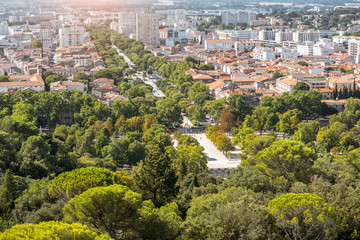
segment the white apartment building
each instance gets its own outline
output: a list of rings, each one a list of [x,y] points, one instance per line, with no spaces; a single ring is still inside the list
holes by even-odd
[[[7,21],[4,21],[0,22],[0,35],[9,35],[9,26]]]
[[[279,31],[275,33],[275,41],[281,43],[279,42],[288,41],[293,41],[293,32],[287,32]]]
[[[113,21],[113,22],[110,23],[110,28],[115,31],[118,32],[119,32],[119,26],[118,22]]]
[[[205,49],[211,51],[216,50],[214,49],[218,49],[221,51],[225,51],[229,49],[233,48],[233,41],[230,39],[215,39],[213,40],[205,40]]]
[[[18,17],[14,15],[11,16],[10,15],[8,19],[9,23],[13,23],[18,21]]]
[[[119,12],[118,26],[119,30],[118,31],[128,36],[131,34],[136,32],[136,12],[132,11],[129,11],[125,12]]]
[[[329,45],[318,44],[318,43],[313,46],[313,55],[320,56],[327,56],[333,54],[334,54],[334,48]]]
[[[295,86],[298,81],[298,80],[289,76],[290,77],[286,77],[278,78],[276,81],[276,91],[278,91],[279,93],[290,92],[290,94],[293,90]]]
[[[250,29],[248,30],[218,30],[216,33],[220,40],[221,39],[231,39],[235,42],[236,41],[243,41],[247,40],[256,39],[257,38],[257,34],[254,30]]]
[[[360,38],[356,39],[350,39],[348,42],[348,54],[356,59],[359,58],[360,52]]]
[[[86,31],[84,27],[82,26],[64,26],[66,27],[62,27],[59,32],[60,42],[60,47],[64,47],[77,46],[83,45],[85,42],[86,35]]]
[[[257,19],[256,18],[256,14],[252,12],[244,11],[222,11],[221,14],[222,24],[226,24],[226,25],[230,24],[245,23],[249,24],[251,20]]]
[[[314,44],[310,42],[306,42],[305,44],[301,44],[297,45],[297,52],[301,55],[314,55],[313,52],[313,50]]]
[[[251,41],[251,40],[249,41],[238,41],[234,43],[234,45],[236,53],[237,55],[240,52],[242,52],[246,50],[250,50],[256,47],[261,45],[260,43],[256,41]]]
[[[136,13],[136,40],[141,41],[146,45],[159,45],[159,18],[158,14],[154,13],[144,12],[140,12],[142,13]]]
[[[169,21],[176,21],[176,22],[181,20],[185,20],[186,18],[185,13],[186,15],[186,13],[185,9],[176,9],[174,10],[169,10],[165,11],[166,16],[166,20]]]
[[[281,57],[285,59],[297,59],[299,55],[299,54],[296,50],[287,48],[282,48],[278,47],[277,46],[275,55]]]
[[[274,49],[270,48],[260,47],[256,47],[253,52],[253,58],[256,59],[263,61],[273,59],[277,58],[276,57],[276,53]]]
[[[258,32],[258,39],[261,40],[275,40],[275,33],[277,32],[273,31],[270,31],[262,30]]]
[[[297,31],[293,33],[293,41],[298,42],[305,42],[310,41],[315,42],[319,40],[320,38],[320,34],[318,30],[308,30],[304,31]]]
[[[53,34],[52,25],[50,21],[47,21],[45,20],[40,22],[40,39],[44,47],[51,47],[53,42]]]

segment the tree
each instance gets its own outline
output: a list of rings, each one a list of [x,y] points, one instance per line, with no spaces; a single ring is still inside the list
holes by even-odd
[[[265,149],[270,146],[277,139],[273,136],[258,136],[254,134],[249,134],[242,140],[241,144],[243,147],[242,151],[239,155],[240,158],[245,161],[246,160],[251,157],[255,157],[259,152]]]
[[[232,187],[240,187],[244,189],[249,189],[255,192],[262,192],[266,193],[272,191],[271,184],[269,177],[264,174],[258,170],[247,167],[238,166],[237,168],[232,169],[230,174],[228,174],[226,178],[227,178],[219,187],[219,189],[226,189]]]
[[[59,198],[68,200],[77,195],[80,194],[90,188],[101,186],[106,186],[114,184],[122,184],[121,176],[118,175],[106,169],[94,167],[89,167],[85,168],[81,168],[77,169],[67,172],[62,173],[54,178],[49,188],[49,192],[50,194]]]
[[[207,85],[204,83],[200,82],[196,82],[190,89],[189,93],[189,97],[193,100],[195,99],[196,95],[200,94],[201,93],[209,94],[210,92],[208,85]]]
[[[254,119],[254,123],[252,127],[257,130],[260,131],[260,135],[262,135],[262,131],[263,131],[265,127],[268,122],[269,117],[271,113],[271,111],[270,107],[260,107],[260,106],[254,109],[256,110],[253,111],[252,118]]]
[[[103,69],[99,71],[94,75],[93,79],[105,78],[112,79],[113,79],[113,75],[111,71],[107,69]]]
[[[43,57],[43,46],[42,41],[38,38],[34,38],[36,39],[33,39],[32,43],[32,47],[35,48],[41,48],[41,57]]]
[[[295,85],[293,90],[295,91],[296,90],[304,90],[302,91],[310,90],[310,87],[307,83],[300,81],[295,84],[297,85]]]
[[[250,190],[239,188],[229,188],[217,194],[207,194],[196,198],[192,200],[189,208],[184,226],[186,227],[184,235],[186,239],[208,239],[212,240],[239,239],[270,239],[273,237],[280,240],[282,236],[276,234],[277,230],[271,215],[267,211],[260,197]]]
[[[284,133],[290,134],[294,134],[295,130],[297,130],[298,124],[300,123],[301,117],[301,112],[297,109],[292,109],[294,110],[289,110],[283,114],[279,116],[280,121],[279,122],[279,130]]]
[[[176,186],[177,178],[176,173],[171,160],[167,153],[162,152],[159,146],[155,145],[147,145],[147,153],[144,161],[141,161],[139,165],[133,169],[134,184],[136,188],[140,191],[145,199],[149,199],[153,201],[156,206],[160,206],[167,203],[177,195],[178,189]]]
[[[167,98],[157,101],[156,106],[157,111],[156,118],[157,121],[169,127],[182,123],[181,110],[177,102],[174,100],[170,98]]]
[[[98,187],[90,189],[70,200],[65,206],[63,210],[65,215],[65,220],[73,222],[77,221],[98,229],[107,234],[114,239],[128,239],[137,238],[164,239],[172,238],[177,235],[180,230],[180,218],[177,214],[177,205],[169,204],[157,210],[150,201],[142,201],[141,195],[130,190],[127,187],[115,184],[107,187]]]
[[[230,108],[226,108],[222,111],[220,119],[220,125],[223,130],[223,131],[228,132],[230,131],[232,127],[234,127],[236,119],[235,118],[234,114],[232,113]]]
[[[28,185],[28,188],[24,190],[21,194],[21,196],[16,199],[16,204],[13,213],[15,217],[17,223],[37,223],[47,221],[60,221],[63,217],[62,211],[63,203],[60,199],[59,202],[56,197],[51,196],[48,192],[49,187],[52,181],[47,178],[37,180],[31,180]]]
[[[83,72],[78,72],[74,75],[74,79],[81,80],[89,80],[89,77]]]
[[[222,111],[225,107],[226,106],[226,102],[225,99],[218,99],[220,100],[216,100],[208,101],[205,103],[204,110],[207,111],[215,122],[218,123],[220,119],[220,114],[221,116]]]
[[[319,130],[320,128],[320,123],[317,121],[310,121],[312,122],[303,123],[303,122],[298,125],[298,129],[295,133],[293,139],[299,141],[300,141],[306,144],[311,143],[315,141]]]
[[[177,144],[182,145],[199,145],[199,144],[196,138],[192,137],[192,136],[185,134],[187,135],[180,135],[182,136],[178,139],[179,143]]]
[[[218,149],[218,150],[226,153],[228,151],[234,150],[234,147],[232,143],[230,138],[224,135],[220,135],[216,140],[215,145]]]
[[[270,201],[268,205],[268,208],[270,212],[276,219],[277,224],[281,227],[289,239],[309,240],[312,239],[323,239],[332,238],[334,234],[333,229],[335,225],[333,219],[332,209],[325,203],[323,203],[323,199],[313,194],[307,193],[302,193],[298,194],[290,193],[276,198]]]
[[[341,137],[341,134],[347,130],[347,125],[339,122],[335,122],[330,124],[327,128],[324,127],[319,129],[317,136],[317,144],[325,146],[326,150],[329,151],[333,148],[339,145]]]
[[[309,179],[309,170],[313,163],[315,159],[315,151],[307,147],[302,143],[297,141],[291,140],[279,140],[274,142],[268,147],[258,153],[255,158],[255,162],[245,161],[240,162],[243,166],[248,165],[256,165],[263,172],[267,175],[272,178],[283,178],[290,183],[297,181],[303,181],[307,182]]]
[[[82,225],[78,223],[69,224],[61,222],[43,222],[38,224],[31,224],[29,223],[20,225],[16,225],[10,229],[6,230],[5,232],[0,235],[0,239],[3,240],[33,239],[35,240],[46,239],[54,239],[65,240],[69,239],[76,240],[111,240],[111,238],[105,235],[101,235],[96,231],[91,230],[86,226]]]
[[[0,82],[11,82],[11,80],[8,76],[4,75],[2,76],[0,76]]]
[[[50,161],[51,156],[50,153],[50,145],[40,136],[30,136],[22,145],[19,154],[21,158],[20,168],[20,172],[25,176],[31,175],[34,178],[40,178],[45,177],[49,174],[50,170],[53,166]]]
[[[136,140],[135,139],[128,147],[128,151],[127,149],[128,155],[128,161],[130,165],[134,165],[138,163],[142,160],[144,160],[146,154],[144,144]]]
[[[10,169],[6,170],[6,171],[2,181],[2,185],[0,189],[0,204],[1,230],[3,227],[8,228],[11,222],[12,215],[10,214],[15,205],[14,202],[16,197],[17,187],[12,173]]]
[[[229,101],[229,105],[231,108],[232,113],[233,113],[237,120],[238,121],[242,121],[246,115],[247,114],[248,114],[250,109],[249,108],[245,106],[245,102],[243,101],[242,96],[238,94],[233,94],[235,95],[231,95],[228,100]]]
[[[272,76],[273,79],[277,79],[281,77],[283,77],[283,75],[281,73],[277,72],[275,72]]]
[[[214,66],[210,64],[200,64],[198,68],[200,70],[214,70]]]
[[[202,146],[194,145],[195,144],[192,144],[188,145],[178,145],[174,163],[177,173],[177,175],[181,178],[190,173],[198,174],[202,172],[207,171],[207,156],[203,153],[204,149]]]
[[[109,155],[109,157],[115,161],[118,165],[122,165],[127,164],[129,163],[128,158],[128,150],[130,143],[130,141],[129,140],[125,138],[120,138],[122,139],[113,139],[110,144],[108,149]]]
[[[130,190],[124,186],[115,184],[107,187],[98,187],[92,188],[79,195],[76,196],[67,203],[63,209],[66,221],[73,222],[79,222],[100,230],[105,233],[109,234],[110,237],[114,239],[124,239],[136,224],[138,210],[141,206],[142,201],[141,199],[141,195]]]
[[[296,63],[302,66],[308,66],[310,65],[306,62],[304,61],[300,61]]]

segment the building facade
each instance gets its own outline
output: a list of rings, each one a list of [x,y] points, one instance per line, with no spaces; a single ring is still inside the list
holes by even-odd
[[[139,12],[141,13],[136,13],[136,40],[141,41],[146,45],[159,45],[159,18],[158,14],[154,13],[144,12]]]
[[[61,28],[59,32],[60,38],[60,47],[64,47],[77,46],[83,45],[85,42],[86,35],[86,31],[84,27],[82,26],[66,26],[62,28]]]

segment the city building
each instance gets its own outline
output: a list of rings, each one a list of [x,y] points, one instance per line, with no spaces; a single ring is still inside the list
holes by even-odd
[[[118,22],[118,31],[128,36],[131,34],[134,34],[136,31],[136,12],[134,11],[126,11],[122,12],[119,12],[118,17],[119,15]]]
[[[185,20],[186,16],[186,10],[184,9],[171,9],[173,10],[169,10],[165,11],[166,19],[168,21],[173,21],[177,22],[181,20]]]
[[[75,80],[68,80],[66,81],[61,81],[55,82],[50,84],[50,90],[55,91],[61,92],[62,91],[80,91],[84,93],[86,93],[86,91],[87,89],[85,84]]]
[[[306,42],[310,41],[315,42],[319,40],[320,38],[320,34],[318,30],[308,30],[304,31],[297,31],[293,33],[293,41],[298,42]]]
[[[261,45],[262,44],[256,41],[251,40],[249,41],[238,41],[234,43],[234,45],[236,53],[237,55],[239,52],[248,51],[249,51],[256,47]]]
[[[286,41],[293,41],[293,32],[289,32],[279,31],[275,33],[275,41],[280,43]]]
[[[53,34],[52,25],[50,21],[48,21],[44,20],[40,22],[40,39],[44,47],[50,47],[52,46],[53,38]]]
[[[355,58],[353,59],[358,59],[360,54],[360,38],[353,38],[348,41],[348,54],[353,57]]]
[[[65,26],[61,28],[59,32],[60,42],[60,47],[80,46],[81,45],[85,43],[86,37],[86,31],[84,27],[82,26]]]
[[[9,82],[0,82],[0,93],[14,92],[21,89],[31,89],[36,91],[40,91],[45,89],[45,84],[41,76],[37,75],[33,75],[35,76],[29,76],[25,79],[20,79],[19,81]]]
[[[244,11],[221,11],[221,16],[222,24],[226,24],[226,25],[230,24],[245,23],[250,24],[250,21],[256,19],[256,14],[252,12]]]
[[[279,93],[290,92],[290,94],[293,90],[296,84],[299,80],[295,79],[290,76],[288,77],[278,78],[276,81],[276,91],[278,91]]]
[[[275,33],[277,32],[273,31],[270,31],[262,30],[258,32],[258,39],[261,40],[275,40]]]
[[[243,41],[247,40],[256,39],[257,38],[257,34],[254,30],[250,29],[248,30],[220,30],[216,31],[216,33],[219,39],[232,39],[233,42],[238,41]]]
[[[0,23],[0,35],[6,36],[9,35],[9,26],[7,21],[3,21],[1,22]]]
[[[251,20],[250,22],[250,26],[265,26],[270,25],[270,20],[266,19],[261,19],[257,20]]]
[[[146,12],[138,12],[140,13],[136,13],[136,40],[141,41],[146,45],[159,45],[159,19],[158,14],[154,13]]]
[[[230,39],[216,39],[212,40],[205,40],[205,49],[211,51],[213,51],[217,49],[220,51],[225,51],[229,49],[233,48],[233,41]]]
[[[275,59],[276,57],[275,50],[273,48],[257,47],[256,47],[253,52],[253,58],[256,59],[264,61],[266,60]]]
[[[297,45],[297,52],[301,55],[314,55],[313,52],[314,44],[311,42],[305,42],[307,43]]]

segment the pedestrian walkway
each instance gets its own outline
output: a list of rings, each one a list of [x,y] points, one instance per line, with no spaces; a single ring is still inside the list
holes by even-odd
[[[190,135],[197,139],[200,145],[204,147],[204,152],[208,157],[208,164],[207,164],[209,169],[226,168],[235,168],[239,165],[240,161],[238,155],[240,152],[240,150],[232,151],[231,150],[231,154],[230,159],[226,158],[226,157],[222,152],[218,150],[212,142],[208,139],[204,133],[196,133],[194,134],[188,134]]]

